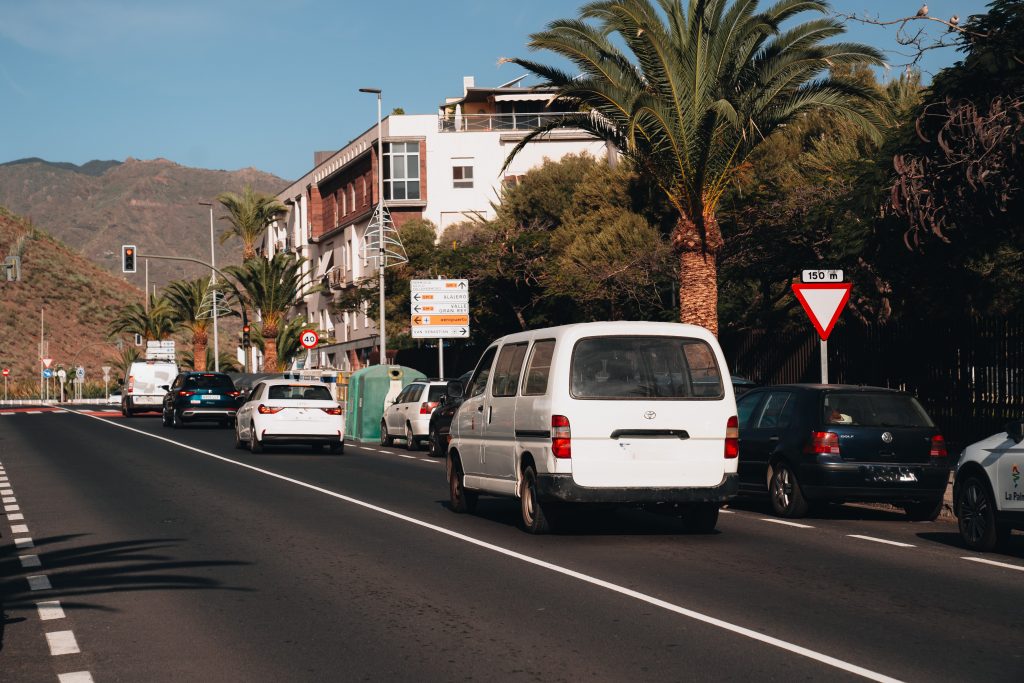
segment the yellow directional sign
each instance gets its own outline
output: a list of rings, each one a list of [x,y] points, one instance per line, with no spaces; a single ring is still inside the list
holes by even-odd
[[[412,315],[411,322],[413,326],[446,326],[469,325],[469,315]]]

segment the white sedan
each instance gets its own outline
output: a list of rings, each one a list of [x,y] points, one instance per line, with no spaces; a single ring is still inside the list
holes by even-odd
[[[236,448],[248,447],[252,453],[261,453],[265,445],[288,444],[311,444],[316,451],[326,444],[332,453],[342,453],[344,448],[345,413],[326,385],[317,382],[280,379],[269,379],[260,382],[251,390],[246,401],[237,411],[235,426]]]
[[[1008,423],[1004,432],[998,433],[968,446],[964,449],[957,466],[953,489],[954,512],[957,516],[961,538],[968,548],[978,551],[991,551],[1007,542],[1014,528],[1024,529],[1024,481],[1021,476],[1024,464],[1024,419],[1017,419]]]

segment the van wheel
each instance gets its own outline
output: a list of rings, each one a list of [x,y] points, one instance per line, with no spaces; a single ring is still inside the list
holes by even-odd
[[[528,465],[524,468],[520,488],[521,516],[524,529],[533,534],[542,534],[551,532],[553,525],[552,505],[545,506],[539,501],[537,493],[537,475],[533,465]]]
[[[386,422],[382,420],[380,428],[380,445],[385,446],[392,446],[394,442],[394,438],[388,434]]]
[[[944,501],[942,495],[936,499],[919,501],[904,504],[903,507],[908,517],[912,521],[933,521],[940,515]]]
[[[418,450],[418,443],[411,426],[411,423],[407,423],[406,428],[406,447],[408,451],[414,451]]]
[[[329,449],[331,454],[342,454],[344,451],[344,441],[339,442],[330,445]]]
[[[984,552],[990,552],[1004,542],[1010,534],[1009,529],[997,524],[995,517],[995,505],[989,493],[985,482],[977,476],[971,476],[959,487],[955,507],[958,513],[958,526],[961,537],[968,549]]]
[[[792,518],[802,517],[807,513],[808,504],[802,493],[795,473],[787,463],[780,461],[771,465],[771,477],[769,481],[769,491],[772,507],[775,513],[781,517]]]
[[[714,532],[717,524],[720,507],[718,503],[695,503],[684,506],[682,521],[683,527],[686,532],[692,534],[709,534]]]
[[[460,513],[471,513],[475,511],[478,500],[478,493],[467,491],[464,487],[463,475],[461,467],[457,461],[453,459],[448,468],[449,474],[450,508],[455,512]]]

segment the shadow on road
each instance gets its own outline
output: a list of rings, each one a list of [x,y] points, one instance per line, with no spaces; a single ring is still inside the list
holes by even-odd
[[[8,618],[9,611],[33,610],[37,602],[45,600],[59,600],[64,611],[85,609],[112,611],[109,607],[83,600],[84,596],[132,591],[203,590],[250,591],[246,588],[228,586],[217,580],[195,574],[196,570],[214,567],[245,566],[253,563],[227,560],[179,561],[170,550],[186,543],[186,539],[149,539],[76,546],[68,549],[47,551],[45,547],[77,539],[83,534],[34,539],[34,548],[17,548],[11,543],[0,547],[0,652],[3,648],[5,625],[21,622],[22,617]],[[52,589],[31,591],[26,577],[45,573],[52,585]],[[38,555],[42,567],[23,567],[19,556]]]
[[[1004,546],[991,553],[985,553],[980,556],[997,561],[1004,559],[1024,559],[1024,535],[1015,532]],[[921,539],[948,546],[957,548],[966,552],[975,552],[966,548],[958,532],[924,532],[916,535]]]

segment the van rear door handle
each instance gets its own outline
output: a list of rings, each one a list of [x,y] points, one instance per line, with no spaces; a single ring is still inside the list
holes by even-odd
[[[482,404],[478,406],[477,411],[478,412],[483,412],[483,406]]]

